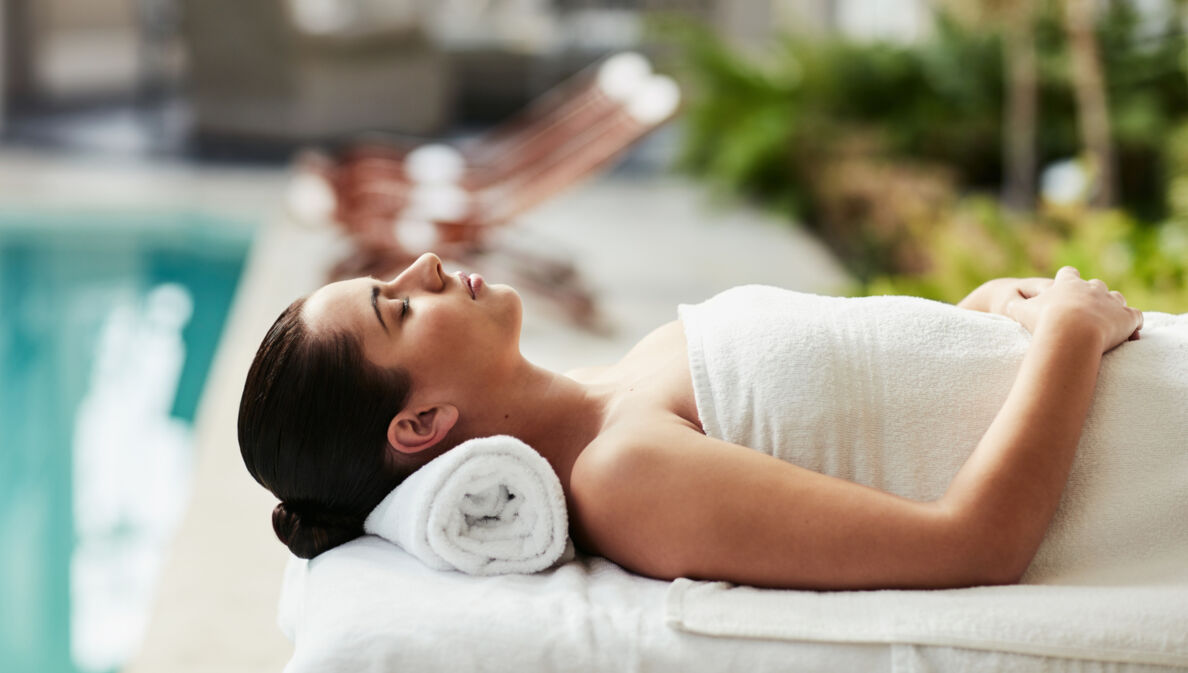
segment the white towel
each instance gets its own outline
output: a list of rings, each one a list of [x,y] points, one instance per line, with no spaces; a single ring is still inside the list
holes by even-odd
[[[470,440],[441,455],[414,472],[373,510],[364,523],[364,530],[396,544],[432,568],[481,575],[536,572],[548,568],[573,551],[568,539],[567,511],[560,481],[547,460],[519,439],[501,435]]]
[[[717,636],[839,643],[906,643],[1110,662],[1188,667],[1188,591],[1183,585],[1087,586],[1022,585],[930,591],[901,590],[825,592],[774,590],[679,579],[670,586],[666,606],[667,624],[682,631]],[[1123,670],[1115,667],[1068,667],[1072,670]]]
[[[719,584],[674,584],[668,613],[669,623],[703,633],[834,640],[901,641],[1010,649],[995,639],[1014,630],[1021,609],[1046,628],[1026,629],[1026,642],[1013,650],[1066,656],[1079,648],[1099,658],[1130,660],[1132,650],[1153,652],[1150,663],[1166,663],[1169,648],[1179,664],[1188,663],[1188,628],[1174,633],[1159,630],[1171,624],[1188,624],[1188,359],[1188,316],[1147,313],[1141,340],[1124,344],[1104,357],[1094,399],[1061,504],[1024,581],[1035,586],[994,589],[983,592],[866,592],[827,594],[746,591]],[[682,307],[698,409],[707,434],[761,450],[804,467],[925,501],[941,496],[1003,403],[1031,337],[1013,320],[908,297],[833,298],[752,286],[728,291],[700,305]],[[954,610],[971,616],[951,639],[957,620],[929,620],[937,594]],[[1111,656],[1110,642],[1143,643],[1123,655]],[[811,600],[814,621],[791,618]],[[748,596],[786,595],[788,600],[743,600]],[[788,619],[774,619],[778,605],[787,605]],[[849,619],[856,604],[869,619]]]

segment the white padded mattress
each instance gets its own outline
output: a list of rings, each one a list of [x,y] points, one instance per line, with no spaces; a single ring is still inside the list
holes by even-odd
[[[992,651],[905,644],[834,643],[704,636],[677,630],[665,624],[665,605],[670,583],[638,577],[603,559],[581,557],[554,570],[529,576],[475,577],[429,569],[393,545],[367,535],[306,562],[292,557],[286,570],[279,614],[279,625],[294,642],[295,651],[285,673],[380,672],[532,671],[536,672],[643,671],[660,673],[861,671],[897,673],[970,670],[1139,673],[1178,670],[1167,667],[1045,657]]]

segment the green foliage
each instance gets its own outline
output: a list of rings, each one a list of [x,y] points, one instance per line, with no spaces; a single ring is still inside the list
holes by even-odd
[[[1162,25],[1150,25],[1127,0],[1112,0],[1099,20],[1098,33],[1120,181],[1121,211],[1100,212],[1078,209],[1040,213],[1008,213],[992,198],[967,195],[999,192],[1003,173],[1004,46],[995,31],[938,15],[931,39],[908,45],[785,37],[759,53],[742,54],[727,47],[704,28],[687,24],[666,26],[663,31],[681,47],[673,69],[686,89],[685,141],[679,165],[725,193],[745,196],[804,221],[836,249],[867,292],[910,292],[950,301],[989,278],[1006,275],[1050,275],[1060,264],[1075,264],[1087,276],[1099,276],[1144,308],[1188,311],[1188,54],[1178,12],[1170,12]],[[1039,103],[1037,149],[1040,166],[1082,154],[1061,2],[1039,2],[1035,25]],[[929,193],[922,204],[914,194]]]
[[[1084,278],[1097,277],[1126,296],[1130,304],[1144,309],[1177,313],[1188,312],[1188,221],[1171,219],[1156,227],[1146,226],[1121,211],[1066,212],[1046,217],[1011,215],[989,198],[971,198],[961,202],[921,240],[933,264],[925,274],[882,274],[852,290],[861,294],[909,294],[957,303],[969,290],[990,279],[1000,277],[1050,276],[1063,264],[1077,267]]]
[[[1002,116],[1004,81],[1000,38],[983,28],[964,27],[941,14],[932,38],[916,46],[785,37],[758,58],[731,51],[706,28],[694,25],[668,26],[665,32],[681,46],[679,73],[690,89],[682,167],[734,192],[802,204],[800,215],[811,221],[816,213],[812,193],[805,193],[806,175],[849,134],[861,129],[878,137],[880,154],[940,162],[957,170],[967,188],[996,189],[1001,179]],[[1138,17],[1128,2],[1112,2],[1102,18],[1099,30],[1125,207],[1148,217],[1162,217],[1163,140],[1188,112],[1188,87],[1184,75],[1185,55],[1183,33],[1170,14],[1165,25],[1137,30]],[[1039,60],[1040,115],[1038,141],[1041,164],[1078,155],[1081,150],[1064,33],[1054,6],[1037,19],[1036,38]]]
[[[997,178],[1001,96],[1001,59],[996,38],[962,35],[951,22],[941,21],[936,41],[919,49],[879,43],[817,42],[788,38],[780,40],[763,59],[745,58],[731,51],[705,29],[691,24],[670,30],[684,47],[678,73],[690,92],[684,120],[686,136],[680,166],[734,192],[784,204],[799,204],[800,214],[811,221],[817,205],[809,186],[820,161],[844,149],[838,146],[856,132],[867,131],[883,153],[939,160],[967,171],[976,182]]]

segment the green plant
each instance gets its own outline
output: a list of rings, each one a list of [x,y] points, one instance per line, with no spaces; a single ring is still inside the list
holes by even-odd
[[[1049,275],[1058,265],[1071,262],[1121,288],[1138,305],[1188,311],[1188,256],[1181,241],[1188,237],[1188,61],[1179,11],[1170,12],[1154,27],[1126,0],[1113,0],[1098,18],[1095,35],[1101,51],[1120,198],[1118,210],[1007,211],[990,195],[1002,192],[1004,61],[1000,36],[938,13],[932,38],[911,46],[785,37],[761,52],[744,54],[726,46],[702,26],[668,24],[662,32],[680,46],[673,67],[687,93],[684,150],[679,165],[725,194],[742,195],[786,214],[821,234],[867,290],[909,292],[946,299],[996,275]],[[1027,38],[1034,42],[1037,105],[1036,157],[1040,166],[1083,154],[1062,1],[1038,1]]]
[[[1158,226],[1145,225],[1121,211],[1067,211],[1045,216],[1011,214],[989,198],[970,198],[961,202],[917,239],[930,263],[924,273],[879,275],[852,289],[859,294],[910,294],[950,302],[959,301],[969,290],[987,280],[998,277],[1050,276],[1062,265],[1075,265],[1085,277],[1102,278],[1111,288],[1121,291],[1132,305],[1145,309],[1177,313],[1188,312],[1188,221],[1171,219]]]

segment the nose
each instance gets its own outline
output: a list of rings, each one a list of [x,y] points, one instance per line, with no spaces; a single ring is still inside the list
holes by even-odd
[[[432,253],[425,253],[419,257],[407,268],[392,281],[390,285],[419,287],[429,291],[441,291],[445,286],[445,279],[442,269],[442,261],[438,256]]]

